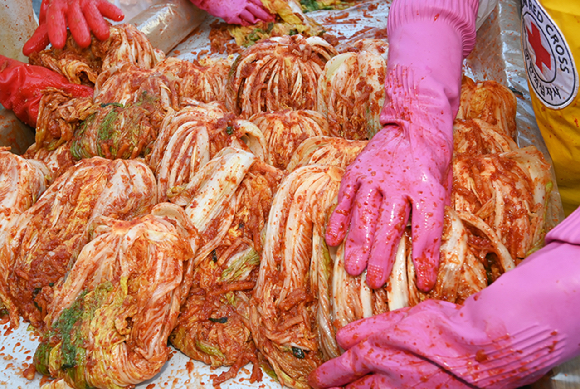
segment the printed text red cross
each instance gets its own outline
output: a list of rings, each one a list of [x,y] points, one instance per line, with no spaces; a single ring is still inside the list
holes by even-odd
[[[532,22],[531,24],[532,30],[526,27],[527,33],[528,41],[535,53],[536,58],[535,63],[542,73],[543,71],[541,64],[543,63],[547,68],[551,70],[551,55],[544,47],[541,39],[542,35],[540,31],[536,25]]]

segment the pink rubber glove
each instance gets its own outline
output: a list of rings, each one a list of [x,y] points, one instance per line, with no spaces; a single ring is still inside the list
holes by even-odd
[[[91,31],[98,40],[106,40],[109,36],[109,26],[103,17],[116,21],[123,21],[124,15],[120,9],[106,0],[43,0],[39,16],[39,26],[23,48],[23,54],[27,56],[34,52],[42,51],[50,42],[53,47],[60,49],[64,47],[67,37],[67,24],[74,39],[81,48],[87,48],[91,42]]]
[[[386,101],[381,116],[381,122],[385,127],[373,138],[344,175],[338,197],[338,205],[327,227],[326,240],[331,246],[339,245],[348,231],[345,266],[348,273],[355,276],[361,274],[367,267],[367,283],[373,288],[381,288],[390,274],[397,246],[412,209],[413,258],[416,270],[418,289],[429,292],[436,282],[445,204],[449,201],[452,149],[453,144],[452,125],[458,109],[462,71],[462,60],[471,50],[475,42],[475,22],[478,5],[478,0],[396,0],[392,3],[388,24],[390,46],[386,83]]]
[[[229,24],[251,25],[261,21],[269,22],[274,20],[273,16],[269,14],[262,4],[260,0],[189,0],[197,7],[206,11],[212,15],[221,18]]]
[[[373,384],[378,388],[499,388],[516,388],[536,381],[553,367],[580,354],[580,264],[580,208],[547,235],[547,246],[532,255],[515,269],[503,275],[489,287],[467,299],[462,306],[440,301],[428,300],[412,308],[407,308],[351,323],[337,333],[338,344],[348,352],[320,366],[310,377],[311,385],[317,389],[350,384],[347,388],[368,388]]]

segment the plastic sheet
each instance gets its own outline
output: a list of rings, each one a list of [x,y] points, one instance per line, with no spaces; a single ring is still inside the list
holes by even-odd
[[[107,0],[114,4],[122,10],[125,16],[125,19],[118,23],[124,23],[131,20],[133,18],[150,7],[156,4],[161,4],[165,1],[157,0]]]
[[[0,54],[10,58],[24,62],[28,62],[27,58],[22,53],[22,47],[27,40],[33,33],[38,25],[34,18],[34,14],[32,6],[32,0],[2,0],[0,3],[0,30]]]
[[[580,388],[580,356],[555,368],[547,375],[531,386],[532,389],[575,389]]]
[[[207,13],[194,6],[189,0],[163,0],[152,5],[144,11],[129,20],[128,23],[133,24],[146,35],[151,42],[153,46],[167,53],[187,36],[205,20]]]

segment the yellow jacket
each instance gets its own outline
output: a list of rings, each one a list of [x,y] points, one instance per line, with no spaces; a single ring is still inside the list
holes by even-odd
[[[580,66],[580,1],[556,0],[522,0],[522,46],[536,119],[553,161],[556,172],[557,182],[562,198],[565,212],[567,216],[580,205],[580,107],[578,66]]]

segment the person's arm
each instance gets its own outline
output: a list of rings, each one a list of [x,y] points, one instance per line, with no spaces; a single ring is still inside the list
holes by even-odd
[[[367,268],[367,282],[373,288],[381,288],[391,271],[397,244],[412,212],[413,257],[419,290],[430,291],[436,280],[443,223],[444,206],[449,202],[451,183],[451,164],[453,140],[453,121],[458,111],[462,72],[462,61],[469,53],[475,44],[475,23],[478,7],[478,0],[395,0],[392,4],[388,21],[389,41],[389,56],[387,68],[385,105],[381,114],[381,122],[385,127],[375,135],[353,164],[349,166],[342,180],[337,206],[327,227],[326,240],[332,246],[338,245],[347,234],[345,267],[348,273],[357,276]]]
[[[475,386],[481,388],[514,388],[534,382],[553,367],[580,354],[580,318],[577,313],[580,309],[580,208],[547,235],[547,245],[524,261],[515,269],[503,275],[489,287],[467,299],[463,306],[440,301],[428,300],[412,308],[406,308],[353,323],[345,327],[337,335],[339,346],[348,351],[340,357],[326,363],[311,375],[312,387],[321,388],[350,384],[349,388],[366,387],[373,382],[382,388],[432,388],[440,386],[447,388],[465,388]]]

